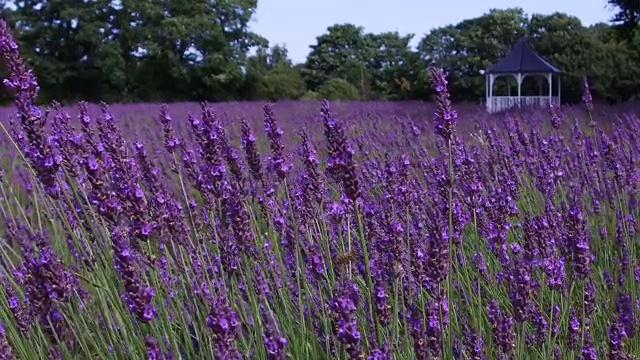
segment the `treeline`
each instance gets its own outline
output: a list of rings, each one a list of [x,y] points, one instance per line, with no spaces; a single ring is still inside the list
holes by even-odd
[[[335,24],[317,38],[304,64],[293,64],[284,45],[269,45],[268,40],[250,30],[249,25],[257,6],[257,0],[119,0],[25,0],[13,2],[10,10],[6,2],[0,0],[6,18],[13,26],[24,56],[39,78],[42,91],[41,101],[71,102],[81,99],[112,102],[203,101],[309,99],[319,98],[412,100],[428,98],[431,94],[428,67],[434,64],[444,66],[449,73],[450,88],[456,100],[479,101],[484,98],[485,86],[481,70],[487,69],[505,55],[519,37],[529,35],[533,48],[563,70],[563,98],[567,101],[578,101],[581,93],[580,78],[585,75],[589,76],[594,96],[602,100],[625,101],[640,96],[640,9],[634,10],[634,0],[609,0],[610,4],[618,8],[617,23],[585,26],[575,17],[561,13],[529,16],[520,8],[495,10],[476,18],[432,30],[423,37],[415,50],[409,44],[415,35],[392,32],[373,34],[354,24]],[[0,93],[0,101],[9,101],[9,94],[3,89]],[[249,57],[250,49],[258,49]],[[4,67],[0,76],[7,76]]]

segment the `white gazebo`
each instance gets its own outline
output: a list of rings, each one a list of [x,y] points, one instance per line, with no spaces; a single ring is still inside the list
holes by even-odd
[[[560,105],[560,89],[561,85],[560,78],[561,71],[533,50],[526,38],[522,37],[505,57],[485,73],[486,79],[486,104],[488,112],[497,112],[517,106],[545,106],[549,103]],[[538,94],[534,96],[522,94],[522,85],[526,77],[534,77],[538,79]],[[500,77],[505,77],[507,83],[505,95],[494,95],[495,80]],[[517,94],[512,94],[511,81],[515,78],[517,87]],[[554,77],[558,86],[556,95],[553,90]],[[545,81],[548,85],[548,91],[543,91]]]

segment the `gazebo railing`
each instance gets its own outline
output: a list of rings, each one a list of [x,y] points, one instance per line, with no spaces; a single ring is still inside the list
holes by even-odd
[[[510,108],[518,106],[546,106],[550,101],[556,105],[560,105],[560,98],[556,96],[555,97],[543,96],[493,96],[487,100],[487,110],[490,112],[497,112],[509,109]]]

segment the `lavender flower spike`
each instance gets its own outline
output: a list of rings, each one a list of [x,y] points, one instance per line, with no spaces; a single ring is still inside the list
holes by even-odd
[[[434,115],[434,119],[436,127],[436,133],[448,142],[452,139],[458,116],[456,110],[452,109],[449,93],[447,87],[448,82],[444,70],[441,68],[433,68],[431,71],[433,86],[437,93],[436,100],[438,108]]]
[[[126,292],[123,296],[130,310],[135,314],[139,321],[146,323],[150,321],[154,318],[156,313],[152,303],[155,293],[155,289],[144,284],[140,276],[141,271],[137,268],[135,258],[135,253],[127,243],[128,242],[125,236],[128,232],[117,228],[111,235],[113,246],[116,269],[123,280]]]
[[[15,359],[15,356],[13,355],[13,351],[6,337],[6,333],[4,327],[2,323],[0,323],[0,360],[8,360]]]
[[[590,88],[587,76],[583,76],[583,94],[582,99],[586,109],[589,113],[593,111],[593,100],[590,92]]]

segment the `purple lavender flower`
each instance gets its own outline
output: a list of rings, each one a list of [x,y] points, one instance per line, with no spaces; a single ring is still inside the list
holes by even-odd
[[[319,169],[319,160],[317,159],[315,147],[311,142],[306,132],[304,130],[300,132],[301,142],[301,149],[300,153],[304,167],[303,188],[303,192],[307,210],[311,213],[315,207],[316,208],[322,205],[324,196],[325,187],[324,180],[321,175]]]
[[[609,348],[608,359],[613,360],[628,360],[627,355],[624,349],[624,340],[629,337],[624,328],[624,325],[618,322],[614,322],[609,329]]]
[[[618,322],[623,325],[626,333],[628,337],[633,338],[636,334],[636,329],[638,321],[636,314],[636,308],[633,303],[633,298],[628,294],[620,293],[618,297],[618,301],[616,302],[616,306],[618,314]]]
[[[407,317],[410,327],[410,334],[412,338],[415,358],[419,360],[428,360],[428,350],[426,338],[426,332],[423,323],[422,313],[420,309],[415,305],[411,305],[408,312]]]
[[[10,311],[22,335],[27,335],[31,326],[30,315],[29,311],[28,311],[25,303],[20,299],[19,295],[13,288],[13,286],[5,276],[1,276],[1,281],[4,288],[4,294]]]
[[[361,360],[364,356],[361,347],[361,334],[358,328],[357,320],[355,316],[360,298],[359,290],[356,284],[349,281],[345,281],[338,290],[336,294],[329,304],[330,314],[335,326],[335,334],[339,341],[344,345],[351,360]]]
[[[573,349],[578,345],[580,325],[581,325],[576,310],[572,307],[569,312],[568,331],[568,343],[570,348]]]
[[[378,319],[382,325],[388,325],[391,320],[391,314],[392,306],[388,302],[388,295],[386,291],[386,286],[382,282],[378,282],[375,286],[374,296],[376,307],[376,312]]]
[[[493,339],[499,348],[502,355],[510,356],[515,348],[515,340],[514,323],[513,319],[501,310],[496,300],[491,300],[491,301],[488,307],[488,312],[489,320],[492,326]]]
[[[438,109],[434,115],[434,120],[436,127],[436,133],[440,136],[447,142],[451,141],[454,135],[456,125],[458,116],[457,112],[452,108],[447,87],[448,83],[444,70],[441,68],[432,68],[431,71],[433,86],[436,91],[436,100],[438,107]]]
[[[511,267],[509,270],[509,296],[513,309],[514,317],[517,322],[522,322],[529,318],[531,310],[532,279],[527,265],[519,255],[514,255],[512,261]]]
[[[83,142],[82,135],[75,132],[70,123],[71,117],[67,111],[62,109],[60,104],[55,101],[52,105],[56,113],[54,121],[52,124],[53,130],[52,135],[56,138],[63,161],[62,165],[66,173],[70,176],[77,179],[82,182],[80,171],[80,154],[83,150]]]
[[[251,175],[256,182],[260,184],[263,182],[262,169],[261,163],[260,156],[257,149],[256,139],[249,124],[243,119],[241,123],[242,129],[242,141],[245,152],[246,160],[250,170]]]
[[[569,243],[570,251],[572,257],[573,273],[575,278],[582,280],[586,278],[590,273],[590,267],[593,260],[593,255],[590,251],[589,239],[588,234],[585,228],[584,220],[582,210],[577,206],[572,206],[569,210],[567,216],[567,227],[568,231],[567,235]]]
[[[590,279],[585,286],[584,295],[583,299],[584,303],[583,305],[586,318],[585,321],[590,318],[591,314],[592,316],[596,309],[596,290],[595,286]]]
[[[117,227],[111,234],[111,238],[114,255],[114,260],[116,269],[123,281],[125,289],[123,296],[131,312],[135,314],[138,320],[144,323],[150,322],[155,317],[156,313],[152,303],[155,295],[155,289],[144,284],[141,278],[141,271],[136,263],[136,256],[134,251],[127,242],[126,232]]]
[[[215,129],[218,121],[213,109],[206,104],[202,104],[202,119],[191,116],[189,116],[192,130],[200,147],[199,152],[201,159],[200,170],[196,175],[201,184],[200,189],[211,197],[209,201],[223,199],[224,189],[228,184],[228,180],[226,176],[227,169],[222,159],[221,144],[218,134]],[[213,201],[210,206],[215,206],[215,201]],[[226,219],[223,218],[224,224],[226,228]]]
[[[14,276],[23,287],[25,295],[25,300],[30,305],[31,311],[50,339],[58,339],[71,340],[69,325],[60,312],[60,305],[70,300],[76,289],[80,290],[78,281],[61,260],[46,241],[43,234],[30,234],[33,244],[38,251],[24,253],[24,259],[21,268],[14,271]]]
[[[151,335],[145,335],[145,342],[147,353],[147,360],[168,360],[168,357],[164,353],[158,344],[155,338]]]
[[[565,267],[565,263],[563,257],[557,254],[557,252],[549,249],[549,256],[547,256],[542,260],[544,269],[547,276],[546,279],[547,286],[551,289],[558,291],[562,291],[565,286],[565,278],[566,274]]]
[[[288,342],[278,330],[276,320],[272,314],[265,310],[265,306],[260,305],[265,326],[265,330],[263,334],[263,341],[267,354],[267,358],[270,360],[284,360],[288,358],[285,348]]]
[[[245,195],[246,187],[245,178],[243,170],[238,160],[239,159],[236,150],[230,141],[227,133],[223,126],[218,122],[214,122],[212,125],[212,129],[216,134],[222,156],[227,164],[233,180],[233,186],[239,191],[241,195]]]
[[[285,179],[290,171],[291,166],[285,157],[284,150],[284,145],[281,138],[282,138],[283,132],[277,123],[271,106],[268,104],[264,106],[264,122],[265,130],[270,142],[271,150],[270,167],[277,175],[281,181]]]
[[[584,334],[584,345],[582,348],[581,353],[584,360],[596,360],[597,358],[597,351],[594,344],[593,338],[590,331],[587,329]]]
[[[248,255],[252,254],[254,245],[253,234],[251,231],[251,225],[249,216],[242,202],[242,195],[238,187],[226,186],[224,190],[222,202],[231,228],[234,239],[228,241],[229,245],[233,242],[234,246],[238,246],[241,251]],[[230,271],[233,267],[227,269]]]
[[[558,116],[556,106],[551,102],[548,103],[548,108],[551,119],[550,119],[552,127],[555,129],[559,128],[561,124],[562,119]]]
[[[8,24],[4,19],[0,19],[0,51],[3,55],[9,74],[9,78],[3,80],[4,85],[17,96],[15,101],[18,111],[18,116],[27,139],[27,142],[20,142],[23,146],[22,151],[33,167],[38,178],[44,187],[46,193],[56,200],[60,195],[61,189],[56,177],[62,162],[62,157],[59,152],[57,140],[45,135],[44,130],[48,115],[48,111],[44,113],[36,104],[38,93],[40,89],[35,75],[31,69],[27,70],[24,60],[20,56],[18,44],[15,42]]]
[[[611,272],[607,269],[604,269],[602,274],[606,285],[608,290],[610,290],[612,289],[614,284],[613,279]]]
[[[536,344],[540,345],[544,344],[547,340],[549,333],[549,324],[545,315],[538,307],[534,307],[532,311],[532,317],[531,315],[533,326],[533,340]]]
[[[234,360],[239,360],[244,359],[242,355],[236,348],[235,342],[236,338],[239,334],[241,322],[235,310],[229,306],[227,302],[221,297],[217,297],[211,307],[211,309],[206,319],[206,326],[212,330],[215,347],[214,354],[215,358]]]
[[[393,359],[389,352],[388,348],[385,348],[381,349],[374,349],[367,358],[367,360],[391,360]]]
[[[341,123],[337,120],[330,110],[328,102],[323,101],[322,105],[321,114],[323,120],[325,137],[327,141],[327,149],[329,156],[327,163],[327,173],[335,181],[342,184],[345,196],[352,202],[355,202],[361,198],[360,186],[360,182],[357,175],[355,163],[353,159],[354,153],[353,149],[349,146]]]
[[[49,354],[47,358],[49,360],[63,360],[62,354],[61,354],[60,350],[55,347],[51,347],[47,350],[49,350]]]
[[[449,262],[449,254],[451,250],[449,247],[449,234],[447,230],[446,220],[444,214],[440,212],[432,212],[429,216],[433,219],[427,224],[428,232],[428,248],[426,254],[425,273],[429,280],[429,286],[433,287],[446,279],[449,273],[451,265]]]
[[[172,119],[168,112],[168,106],[165,104],[161,104],[160,115],[157,117],[158,121],[162,126],[164,134],[164,144],[165,148],[169,153],[173,154],[176,149],[180,147],[182,143],[178,137],[177,137],[173,128]]]
[[[479,335],[477,331],[471,329],[466,326],[464,332],[463,345],[464,353],[468,359],[473,360],[485,360],[487,359],[484,353],[484,340],[481,335]]]
[[[477,250],[474,254],[473,259],[473,263],[476,268],[481,276],[486,281],[490,280],[485,258],[484,254],[481,252],[477,252]]]
[[[587,76],[583,76],[583,91],[582,100],[585,106],[585,108],[590,114],[593,110],[593,100],[590,92],[590,88]]]
[[[9,343],[6,337],[6,334],[3,323],[0,323],[0,360],[11,360],[15,359],[12,348]]]
[[[441,308],[441,306],[448,306],[446,299],[441,300],[431,300],[427,301],[427,318],[426,320],[427,324],[426,329],[427,345],[431,357],[435,358],[439,358],[442,354],[443,325],[440,320],[441,309],[446,311],[442,311],[443,320],[446,324],[446,319],[448,314],[446,310]]]

